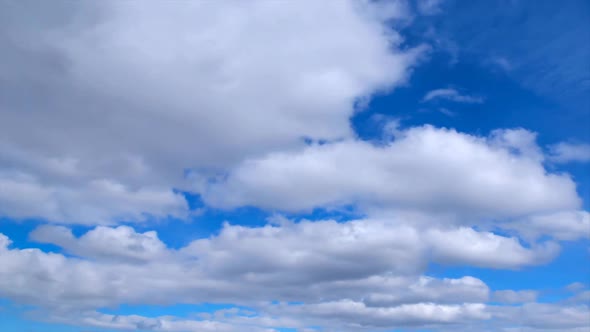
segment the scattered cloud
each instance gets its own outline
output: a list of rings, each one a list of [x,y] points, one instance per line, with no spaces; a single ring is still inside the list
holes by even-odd
[[[444,0],[418,0],[417,3],[417,8],[419,13],[423,15],[435,15],[440,14],[442,11],[441,5],[442,6],[444,2]]]
[[[168,254],[165,244],[159,240],[156,232],[152,231],[137,234],[133,228],[126,226],[120,226],[113,228],[100,226],[89,231],[79,238],[74,237],[70,229],[62,226],[42,225],[35,229],[29,236],[32,241],[43,243],[49,243],[54,244],[62,248],[68,253],[81,257],[119,260],[144,261],[159,259]]]
[[[507,72],[512,70],[513,68],[513,64],[505,57],[498,56],[490,58],[491,65],[492,64]]]
[[[435,331],[580,332],[590,327],[588,286],[578,282],[559,290],[569,297],[551,304],[536,302],[543,289],[491,289],[481,269],[519,270],[551,263],[562,251],[562,241],[590,240],[590,218],[573,177],[559,169],[562,163],[590,161],[590,147],[583,143],[557,143],[544,150],[537,143],[537,134],[522,128],[500,128],[485,135],[426,125],[402,126],[396,112],[367,115],[374,122],[376,142],[357,137],[351,117],[370,109],[372,97],[407,84],[411,73],[431,47],[400,34],[413,20],[432,19],[449,8],[443,0],[394,1],[190,2],[72,2],[65,0],[34,4],[26,0],[0,4],[0,195],[1,222],[39,222],[26,239],[8,226],[0,235],[0,300],[7,299],[6,309],[28,319],[99,329],[182,332],[231,331],[278,332],[288,328],[300,331],[352,332],[426,328]],[[181,247],[167,243],[162,220],[183,220],[207,209],[229,220],[209,234],[187,234]],[[420,105],[448,116],[456,115],[445,103],[482,104],[485,98],[450,87],[427,91]],[[576,55],[550,71],[534,71],[541,77],[537,92],[578,64]],[[151,316],[137,308],[177,305],[201,305],[189,314]],[[232,224],[232,210],[244,206],[272,216],[264,226],[242,214],[240,224]],[[425,39],[451,50],[455,61],[463,47],[430,28]],[[517,75],[524,61],[499,49],[508,56],[491,58],[494,64]],[[476,271],[477,275],[431,276],[431,266]],[[355,218],[318,216],[345,207],[353,209]],[[548,54],[546,50],[526,57],[533,65]],[[213,311],[207,304],[224,305]]]
[[[250,205],[271,209],[294,211],[310,210],[316,207],[356,204],[365,209],[387,207],[435,212],[449,212],[466,216],[494,216],[495,218],[539,213],[546,211],[578,209],[581,202],[571,178],[567,175],[549,172],[544,168],[534,134],[523,129],[495,131],[488,137],[473,136],[450,130],[423,126],[401,130],[393,141],[384,146],[376,146],[367,142],[347,140],[329,144],[309,146],[297,151],[276,153],[245,161],[229,171],[223,179],[209,181],[200,191],[206,203],[216,207],[229,208]]]
[[[532,215],[501,226],[507,229],[517,230],[520,235],[528,239],[534,240],[542,236],[547,235],[559,240],[566,240],[571,241],[581,239],[586,239],[590,238],[590,214],[586,211],[562,211],[553,213]]]
[[[259,328],[290,327],[301,328],[318,324],[338,330],[375,329],[431,324],[445,324],[487,319],[491,317],[484,304],[489,300],[489,289],[481,280],[471,277],[437,279],[423,275],[429,260],[445,264],[473,264],[480,266],[502,268],[544,263],[547,258],[545,248],[523,248],[513,239],[463,228],[438,230],[433,227],[428,235],[413,226],[412,222],[361,219],[342,223],[328,220],[291,222],[261,227],[225,225],[219,235],[197,240],[177,250],[167,248],[153,231],[139,233],[129,227],[121,226],[114,228],[100,226],[78,237],[73,236],[69,229],[59,226],[42,226],[31,233],[31,239],[60,246],[75,257],[33,249],[10,248],[11,241],[5,235],[0,235],[0,296],[12,299],[15,303],[36,305],[45,319],[116,329],[143,328],[151,326],[157,331],[198,331],[216,328],[231,331],[248,326]],[[101,308],[127,304],[157,305],[204,302],[209,303],[232,303],[237,307],[251,307],[256,315],[214,315],[197,322],[168,318],[144,318],[137,316],[110,316],[95,312]],[[268,298],[276,299],[279,303],[269,303]],[[461,243],[461,251],[454,245]],[[261,317],[275,317],[267,321]]]
[[[430,91],[423,97],[422,102],[429,102],[440,99],[447,100],[459,103],[472,103],[479,104],[484,102],[483,97],[466,95],[462,94],[458,91],[450,88],[444,89],[437,89]]]
[[[438,111],[443,114],[449,117],[453,117],[457,115],[456,113],[446,108],[439,108]]]
[[[587,162],[590,161],[590,144],[580,144],[572,143],[563,142],[549,146],[548,158],[551,162],[558,163],[583,162]]]

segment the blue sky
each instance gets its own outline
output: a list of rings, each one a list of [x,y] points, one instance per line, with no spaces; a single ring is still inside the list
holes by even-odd
[[[384,331],[584,331],[590,327],[590,171],[590,4],[586,1],[454,1],[450,0],[295,2],[150,2],[146,3],[33,1],[0,4],[0,40],[5,51],[0,54],[0,330],[5,331]]]

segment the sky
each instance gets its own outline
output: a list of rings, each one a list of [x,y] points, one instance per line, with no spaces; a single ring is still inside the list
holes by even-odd
[[[328,1],[257,0],[253,1],[0,1],[0,330],[8,332],[104,332],[125,331],[188,332],[389,332],[398,331],[580,332],[590,330],[590,5],[584,0],[556,1],[350,0]]]

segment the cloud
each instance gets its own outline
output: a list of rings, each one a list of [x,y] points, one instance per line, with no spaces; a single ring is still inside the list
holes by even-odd
[[[555,163],[585,162],[590,161],[590,144],[578,144],[562,142],[557,144],[549,146],[548,159]]]
[[[532,215],[501,226],[502,228],[516,230],[520,234],[526,238],[534,240],[542,236],[547,235],[559,240],[567,240],[571,241],[586,238],[590,238],[590,214],[586,211],[561,211],[555,213]]]
[[[489,59],[489,60],[491,64],[496,66],[507,72],[512,70],[513,68],[513,64],[505,57],[498,56],[494,56]]]
[[[585,289],[586,287],[586,285],[584,283],[580,282],[575,282],[566,286],[565,289],[569,291],[569,292],[573,292],[575,293]]]
[[[437,89],[430,91],[423,97],[422,102],[428,102],[433,101],[438,99],[442,99],[451,101],[459,103],[484,103],[484,98],[476,96],[463,95],[455,89],[446,88],[448,89]]]
[[[135,189],[130,188],[120,183],[105,179],[97,179],[79,186],[70,186],[66,185],[50,186],[45,185],[36,178],[32,176],[18,172],[0,172],[0,214],[14,219],[39,218],[58,223],[89,224],[112,224],[116,221],[141,222],[154,218],[178,217],[182,218],[187,216],[189,209],[185,198],[180,194],[174,192],[170,189],[142,187]]]
[[[520,306],[510,306],[496,307],[494,315],[505,321],[507,325],[511,325],[515,328],[521,328],[515,331],[570,331],[566,329],[578,329],[582,331],[590,326],[590,318],[587,313],[589,309],[587,305],[577,305],[573,306],[543,303],[527,303]]]
[[[318,326],[341,331],[446,324],[466,324],[508,314],[502,310],[488,310],[490,289],[481,280],[471,277],[437,279],[423,275],[429,262],[447,265],[467,265],[497,268],[517,268],[545,263],[553,254],[550,243],[533,244],[530,248],[523,247],[515,239],[465,228],[440,227],[434,224],[426,228],[412,220],[359,219],[340,223],[329,220],[292,222],[288,220],[260,227],[225,225],[218,235],[196,240],[179,249],[166,248],[154,231],[140,233],[128,226],[110,227],[99,226],[77,237],[66,227],[42,225],[30,234],[31,240],[58,245],[71,256],[34,249],[12,248],[6,236],[0,235],[0,296],[16,303],[35,306],[43,320],[116,329],[151,328],[157,331],[199,331],[216,328],[223,331],[286,327],[299,328]],[[237,307],[248,307],[254,313],[235,312],[205,314],[198,320],[169,317],[112,316],[96,312],[103,308],[112,308],[122,304],[165,305],[175,303],[232,303]]]
[[[305,317],[313,322],[340,321],[347,327],[359,326],[365,329],[388,329],[395,326],[399,327],[421,325],[459,323],[470,320],[479,320],[491,318],[485,311],[485,306],[481,304],[439,305],[431,303],[410,304],[387,308],[379,307],[368,307],[363,303],[347,300],[343,301],[285,307],[287,313],[296,317]]]
[[[501,290],[493,292],[493,299],[498,302],[505,303],[514,303],[535,302],[538,295],[538,291],[526,290],[519,291],[509,290]]]
[[[369,294],[363,301],[368,307],[383,307],[406,304],[426,302],[446,304],[461,303],[482,303],[487,301],[489,296],[489,290],[486,284],[477,278],[469,277],[464,277],[456,279],[449,278],[439,279],[422,276],[417,281],[407,284],[406,289],[400,289],[395,292],[382,292]]]
[[[116,315],[106,314],[94,311],[86,311],[74,316],[60,314],[54,315],[50,318],[51,322],[111,329],[122,330],[136,330],[166,332],[207,332],[211,331],[230,332],[246,331],[259,332],[276,332],[277,330],[254,326],[247,324],[234,324],[230,322],[225,322],[218,318],[199,320],[166,316],[160,317],[148,317],[137,315]]]
[[[126,226],[119,226],[115,228],[105,227],[97,227],[89,231],[79,238],[75,238],[71,231],[67,228],[60,226],[42,225],[35,229],[30,235],[30,239],[36,242],[45,243],[51,243],[59,246],[69,253],[77,256],[93,258],[112,259],[118,260],[123,259],[145,261],[161,259],[168,253],[165,244],[159,240],[156,232],[152,231],[141,233],[136,233],[133,228]]]
[[[376,144],[356,139],[349,120],[372,96],[404,84],[428,46],[408,47],[395,27],[411,18],[404,2],[356,1],[231,2],[133,3],[107,0],[94,3],[60,1],[40,4],[25,1],[0,5],[0,115],[0,217],[48,221],[30,233],[28,240],[58,246],[54,251],[17,245],[0,233],[0,297],[23,309],[29,317],[51,322],[118,330],[275,332],[282,326],[308,332],[320,327],[327,331],[370,331],[425,327],[440,330],[494,324],[502,329],[586,329],[587,289],[558,304],[535,303],[535,291],[491,290],[484,281],[468,275],[441,279],[426,275],[431,262],[441,266],[517,269],[545,264],[555,258],[561,247],[554,241],[587,238],[588,217],[571,177],[547,169],[544,161],[580,160],[579,148],[554,146],[546,156],[536,142],[536,134],[523,129],[499,129],[484,137],[425,125],[404,129],[393,119],[383,124],[383,141]],[[353,220],[291,220],[281,217],[261,227],[226,224],[216,233],[178,248],[169,247],[152,231],[127,225],[169,218],[185,218],[192,213],[183,191],[199,194],[207,208],[257,207],[269,211],[301,212],[350,206],[363,216]],[[229,308],[179,317],[106,314],[106,308],[206,303],[233,305]],[[451,88],[427,92],[423,102],[442,100],[464,103],[483,103],[483,97],[465,95]],[[418,1],[418,10],[425,16],[440,12],[441,1]],[[79,224],[92,227],[71,228],[54,224]],[[514,231],[514,236],[490,231],[499,229]],[[494,301],[516,304],[507,306],[488,303]]]
[[[378,207],[401,209],[416,209],[423,212],[448,212],[464,216],[485,216],[497,218],[558,210],[579,208],[580,202],[573,181],[566,174],[552,174],[544,168],[533,134],[522,129],[497,131],[488,137],[473,136],[451,130],[422,126],[400,131],[393,141],[378,147],[367,142],[348,140],[327,144],[310,146],[298,151],[275,153],[241,163],[221,178],[211,180],[200,189],[203,199],[212,206],[224,208],[252,205],[263,208],[291,211],[309,210],[316,207],[354,204],[367,209]]]
[[[419,13],[425,15],[433,15],[440,14],[442,11],[441,7],[444,1],[442,0],[418,0],[417,3],[417,8]]]
[[[196,240],[176,251],[165,247],[153,231],[138,233],[128,227],[98,227],[78,237],[73,236],[70,230],[60,226],[42,226],[31,233],[31,239],[60,246],[75,257],[33,249],[11,249],[9,238],[1,236],[0,263],[3,267],[0,280],[0,295],[18,303],[34,305],[51,311],[66,312],[92,310],[124,304],[164,305],[174,303],[234,303],[238,305],[252,305],[270,298],[290,302],[320,303],[348,300],[365,303],[369,307],[399,307],[405,304],[434,303],[445,305],[468,302],[481,303],[487,299],[488,287],[479,280],[469,277],[439,280],[421,276],[430,260],[449,265],[468,263],[486,267],[509,268],[544,263],[544,250],[522,248],[511,239],[482,232],[480,242],[471,242],[464,237],[464,230],[444,232],[447,242],[440,241],[437,229],[431,230],[432,234],[423,234],[409,222],[359,220],[342,223],[331,221],[314,221],[288,222],[278,226],[251,227],[226,225],[217,236]],[[464,251],[477,253],[469,257],[452,249],[451,243],[461,243]]]
[[[439,108],[438,111],[443,114],[449,117],[453,117],[456,116],[456,113],[446,108]]]
[[[349,120],[356,100],[403,84],[425,46],[401,49],[402,38],[391,26],[391,20],[403,20],[408,13],[401,4],[385,4],[369,1],[339,1],[327,3],[300,1],[286,4],[254,2],[245,4],[231,2],[161,3],[153,0],[143,4],[102,1],[98,3],[75,3],[56,1],[39,5],[23,1],[18,4],[2,5],[0,21],[2,53],[0,57],[0,112],[0,174],[21,173],[23,178],[0,185],[11,190],[0,195],[0,214],[14,218],[38,218],[90,224],[114,222],[127,218],[137,220],[145,213],[160,218],[170,214],[176,216],[180,203],[171,190],[185,187],[184,171],[193,168],[201,170],[222,169],[247,157],[279,149],[288,149],[304,145],[302,137],[331,140],[352,136]],[[31,201],[10,199],[11,192],[32,194]],[[93,197],[95,191],[103,192],[105,196]],[[27,16],[31,21],[13,19]],[[37,200],[45,202],[39,206],[33,205]]]
[[[559,247],[556,243],[550,242],[546,242],[531,249],[524,248],[516,238],[509,238],[498,236],[489,232],[477,232],[469,228],[460,228],[460,229],[449,231],[431,231],[430,237],[433,244],[433,256],[435,260],[440,262],[460,264],[472,266],[503,268],[514,268],[534,262],[538,264],[547,263],[559,254]]]

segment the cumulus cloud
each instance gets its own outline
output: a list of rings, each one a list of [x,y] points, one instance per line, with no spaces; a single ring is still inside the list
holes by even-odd
[[[348,140],[330,144],[313,145],[299,151],[274,153],[245,161],[234,168],[223,178],[213,179],[200,189],[205,201],[212,206],[230,208],[245,205],[255,205],[263,208],[293,211],[309,210],[315,207],[354,204],[364,207],[388,207],[400,209],[418,209],[422,211],[451,212],[456,214],[499,217],[527,215],[532,213],[577,208],[581,204],[574,182],[566,174],[552,174],[545,169],[534,141],[534,134],[521,129],[495,131],[487,138],[460,133],[453,130],[422,126],[399,131],[393,141],[378,147],[367,142]]]
[[[135,232],[133,228],[126,226],[119,226],[115,228],[105,227],[98,227],[87,232],[79,238],[75,238],[70,229],[60,226],[42,225],[35,229],[29,236],[31,240],[42,243],[49,243],[54,244],[62,248],[67,252],[74,255],[83,257],[109,259],[126,259],[143,261],[161,259],[167,254],[167,249],[165,244],[160,241],[155,231],[150,231],[142,233]]]
[[[353,113],[355,100],[401,85],[425,47],[401,49],[403,39],[388,23],[406,18],[407,11],[400,1],[388,4],[370,1],[339,1],[326,3],[299,1],[287,3],[187,2],[173,4],[150,1],[141,4],[110,1],[91,3],[56,1],[41,4],[23,0],[16,4],[3,4],[0,13],[3,51],[0,57],[0,111],[0,173],[19,171],[26,178],[0,185],[10,192],[31,194],[31,200],[17,200],[4,193],[0,194],[0,214],[14,218],[42,218],[64,222],[103,223],[127,218],[137,219],[144,213],[162,217],[182,205],[170,189],[184,187],[184,170],[192,168],[201,169],[222,168],[246,157],[273,150],[303,145],[303,137],[329,140],[352,136],[348,120]],[[104,193],[100,198],[92,197],[94,190]],[[39,207],[32,202],[45,201]]]
[[[511,325],[515,331],[571,331],[582,331],[590,327],[590,317],[588,313],[590,309],[587,305],[568,305],[541,303],[527,303],[520,306],[509,306],[497,307],[493,309],[495,316],[504,321],[507,326]]]
[[[516,238],[508,238],[499,236],[489,232],[477,232],[469,228],[460,228],[460,229],[449,231],[441,231],[435,230],[431,231],[430,236],[433,246],[433,255],[435,260],[442,262],[449,262],[460,263],[471,266],[491,267],[502,268],[514,268],[524,265],[528,265],[535,261],[537,264],[546,263],[553,259],[559,252],[559,247],[556,243],[550,242],[546,242],[531,249],[524,248]]]
[[[590,238],[590,214],[586,211],[560,211],[555,213],[531,215],[513,222],[502,225],[503,228],[515,230],[525,238],[534,240],[544,235],[547,235],[559,240],[574,240]]]
[[[422,102],[428,102],[433,101],[439,99],[447,100],[459,103],[476,103],[476,104],[485,102],[483,98],[479,96],[474,96],[466,95],[462,94],[455,89],[447,88],[445,89],[437,89],[430,91],[423,97]]]
[[[153,231],[140,233],[129,227],[98,227],[77,237],[66,227],[42,225],[31,233],[31,240],[55,244],[75,257],[33,249],[11,248],[9,238],[0,235],[0,296],[21,304],[38,306],[41,317],[59,322],[120,329],[153,327],[155,331],[205,331],[209,328],[229,331],[261,328],[323,326],[341,331],[444,324],[466,324],[494,317],[496,313],[487,309],[490,290],[481,280],[471,277],[437,279],[423,275],[429,261],[449,265],[470,265],[498,268],[515,268],[543,263],[548,258],[547,244],[524,248],[515,239],[464,228],[431,229],[425,233],[410,222],[363,219],[339,223],[328,220],[294,222],[285,220],[279,224],[251,227],[226,224],[218,235],[196,240],[177,250],[167,248]],[[115,307],[121,304],[164,305],[173,303],[229,303],[250,308],[257,314],[205,315],[197,321],[169,317],[153,318],[104,315],[96,311],[106,307]]]
[[[438,260],[437,256],[430,257],[430,253],[449,245],[420,236],[416,229],[380,221],[361,220],[344,223],[325,221],[290,223],[280,226],[250,227],[226,225],[218,236],[195,241],[177,251],[165,248],[154,232],[138,233],[127,227],[98,227],[77,238],[67,229],[57,226],[41,226],[30,235],[33,240],[55,244],[78,257],[67,257],[60,254],[43,252],[37,249],[9,249],[9,239],[2,235],[0,296],[9,298],[19,303],[30,304],[61,312],[71,310],[94,310],[123,303],[136,304],[158,304],[216,302],[248,305],[272,298],[283,301],[301,301],[317,303],[351,300],[369,307],[396,308],[405,304],[434,303],[449,305],[466,302],[481,303],[487,299],[488,289],[481,281],[471,277],[439,280],[420,276],[430,259]],[[487,251],[479,249],[482,266],[519,266],[539,263],[538,257],[526,253],[529,249],[498,246],[492,241]],[[467,258],[448,250],[441,264],[463,264]],[[464,242],[466,252],[489,245],[485,241],[477,244]],[[451,233],[446,236],[450,244],[464,241]],[[524,258],[506,261],[506,256],[517,256],[524,252]],[[372,315],[374,309],[368,309],[367,314]],[[473,256],[467,261],[473,264]]]
[[[556,144],[546,156],[536,142],[536,134],[524,129],[499,129],[484,137],[426,125],[404,129],[397,120],[383,124],[383,142],[375,144],[357,139],[349,120],[372,95],[403,85],[428,46],[408,47],[395,27],[410,20],[409,6],[404,1],[180,2],[70,2],[61,0],[38,4],[27,0],[0,4],[0,167],[0,217],[47,221],[29,234],[30,241],[58,246],[54,251],[14,246],[9,238],[0,233],[0,298],[33,309],[26,316],[53,322],[110,329],[181,332],[224,331],[276,332],[283,327],[309,332],[320,327],[327,331],[385,331],[394,328],[456,328],[492,322],[503,329],[583,329],[589,325],[581,314],[588,311],[586,289],[560,304],[535,304],[535,291],[492,290],[476,277],[435,278],[427,275],[429,264],[515,270],[547,263],[560,252],[558,241],[587,238],[588,219],[570,176],[545,169],[544,163],[586,159],[583,148]],[[192,213],[184,193],[199,194],[206,207],[228,209],[247,206],[295,213],[351,206],[363,216],[353,220],[282,220],[259,227],[225,224],[215,235],[194,239],[182,248],[170,248],[155,232],[126,225],[168,218],[185,218]],[[121,305],[168,305],[175,304],[232,303],[229,308],[188,317],[125,315],[104,313]],[[464,103],[482,103],[484,99],[449,88],[427,92],[422,102],[442,100]],[[418,1],[420,14],[431,15],[440,11],[441,1]],[[81,224],[84,233],[56,224]],[[490,304],[490,300],[514,305],[507,307]],[[493,232],[499,228],[519,235]]]
[[[117,221],[140,222],[153,218],[165,218],[170,216],[182,218],[188,215],[188,204],[182,195],[165,188],[151,188],[147,187],[135,189],[130,188],[121,183],[105,179],[93,180],[80,186],[49,186],[42,183],[36,178],[29,175],[16,172],[0,172],[0,215],[17,219],[36,218],[40,217],[49,221],[61,223],[92,224],[111,224]]]
[[[549,160],[555,163],[584,162],[590,161],[590,144],[578,144],[572,143],[563,142],[549,146]]]

